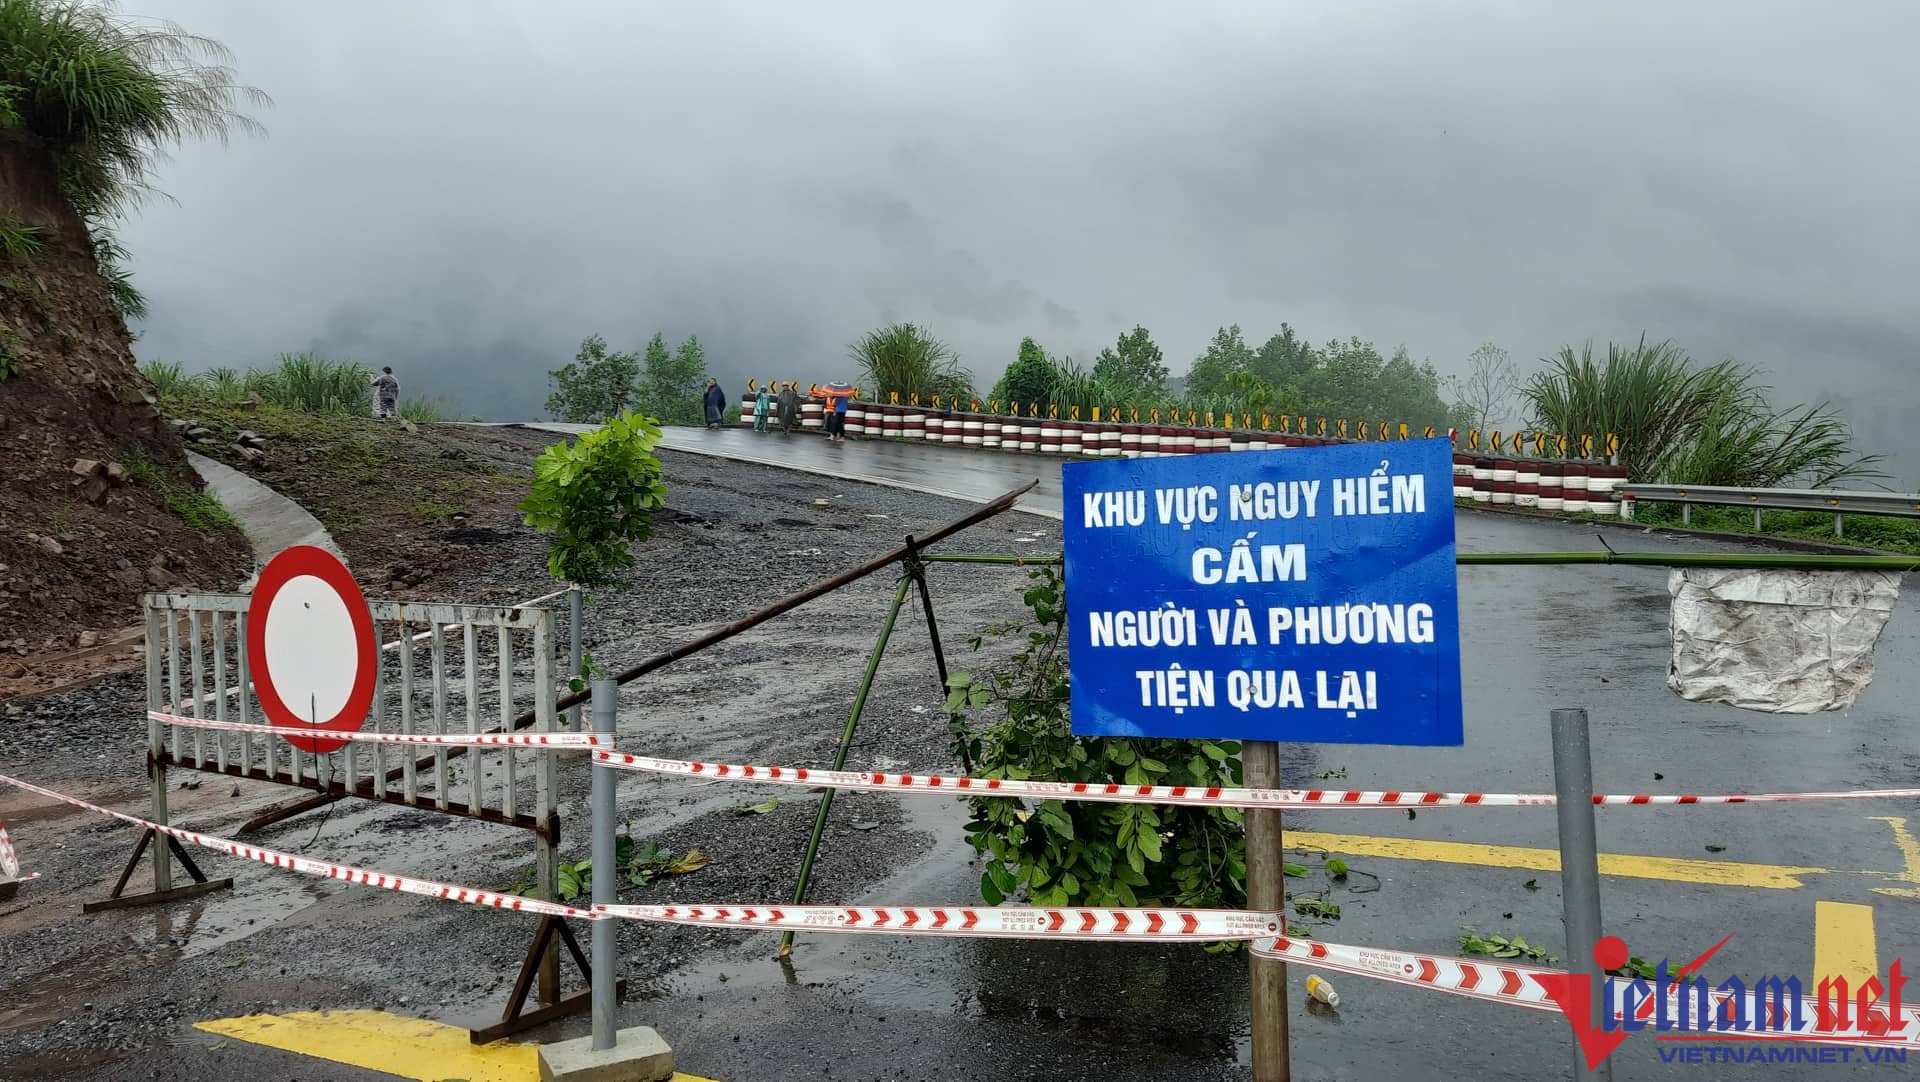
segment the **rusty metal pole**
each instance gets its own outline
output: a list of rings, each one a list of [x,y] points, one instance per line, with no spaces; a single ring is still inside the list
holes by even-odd
[[[1250,1004],[1252,1075],[1254,1082],[1290,1082],[1290,1069],[1286,965],[1282,961],[1250,956]],[[1248,809],[1244,812],[1248,906],[1254,912],[1284,913],[1284,849],[1281,813],[1278,809]],[[1242,744],[1243,779],[1248,787],[1273,789],[1280,786],[1278,744],[1270,741],[1247,741]]]

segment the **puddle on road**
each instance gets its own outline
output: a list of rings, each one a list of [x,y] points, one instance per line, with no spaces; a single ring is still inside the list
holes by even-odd
[[[1197,946],[1002,939],[952,939],[802,933],[790,962],[776,960],[777,935],[759,935],[724,948],[639,990],[635,998],[751,1002],[757,1010],[779,1010],[782,998],[797,995],[834,996],[859,1001],[863,1014],[941,1015],[985,1027],[1010,1026],[1042,1028],[1065,1042],[1115,1049],[1135,1048],[1200,1062],[1246,1062],[1245,955],[1205,956]],[[935,837],[930,851],[865,892],[860,904],[977,904],[978,868],[964,831],[965,813],[957,801],[929,798],[901,800],[905,828]]]

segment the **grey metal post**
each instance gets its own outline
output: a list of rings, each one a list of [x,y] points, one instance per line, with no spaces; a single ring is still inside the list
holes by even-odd
[[[581,671],[583,656],[583,592],[578,585],[569,585],[568,596],[570,651],[569,660],[568,679],[583,678]],[[567,710],[565,728],[574,731],[580,731],[580,709],[577,705]]]
[[[1601,1015],[1601,973],[1592,951],[1603,934],[1602,927],[1588,717],[1585,708],[1560,708],[1551,710],[1550,720],[1562,875],[1563,914],[1569,971],[1586,976],[1590,985],[1591,1025],[1598,1028]],[[1574,1046],[1575,1078],[1588,1077],[1585,1054],[1576,1040]],[[1604,1062],[1590,1073],[1599,1082],[1612,1082],[1611,1062]]]
[[[1844,538],[1843,515],[1836,513],[1834,517],[1834,536],[1837,538]]]
[[[616,902],[615,790],[616,776],[612,767],[595,761],[591,776],[592,832],[592,900],[597,905],[610,905]],[[600,920],[593,922],[591,932],[591,992],[592,1050],[606,1050],[615,1047],[615,921]],[[600,677],[591,683],[591,715],[594,733],[610,738],[615,734],[618,689],[614,680]]]

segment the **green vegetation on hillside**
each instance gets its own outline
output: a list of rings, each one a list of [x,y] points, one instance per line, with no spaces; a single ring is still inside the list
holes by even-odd
[[[244,370],[221,366],[197,373],[189,373],[181,362],[148,361],[139,368],[153,384],[162,401],[174,406],[239,404],[254,398],[263,404],[290,411],[329,416],[365,416],[370,412],[372,369],[358,361],[331,359],[305,353],[282,355],[275,364]],[[442,421],[460,414],[457,405],[444,399],[415,397],[401,400],[400,415],[416,422]]]

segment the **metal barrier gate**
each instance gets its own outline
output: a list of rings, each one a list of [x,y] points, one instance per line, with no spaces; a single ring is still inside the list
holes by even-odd
[[[147,740],[152,821],[168,824],[169,769],[183,769],[283,785],[337,797],[353,797],[530,830],[536,839],[534,896],[556,902],[559,834],[553,753],[533,748],[451,747],[424,752],[416,746],[354,742],[324,754],[305,751],[274,735],[180,727],[149,718]],[[537,732],[556,731],[559,676],[569,664],[556,639],[554,614],[548,609],[369,600],[379,658],[372,708],[361,731],[395,733],[477,733],[528,724]],[[145,596],[147,709],[213,721],[270,725],[259,708],[247,642],[249,597],[244,595],[150,594]],[[108,899],[83,906],[86,912],[161,902],[229,887],[233,880],[207,880],[175,838],[146,830]],[[586,1005],[559,998],[558,950],[562,943],[581,956],[564,924],[542,921],[502,1024],[485,1032],[508,1032]],[[122,894],[150,843],[153,849],[154,890],[134,897]],[[542,1011],[521,1017],[520,1010],[537,967]],[[174,858],[194,882],[175,887]],[[579,650],[581,628],[571,619],[571,647]]]

